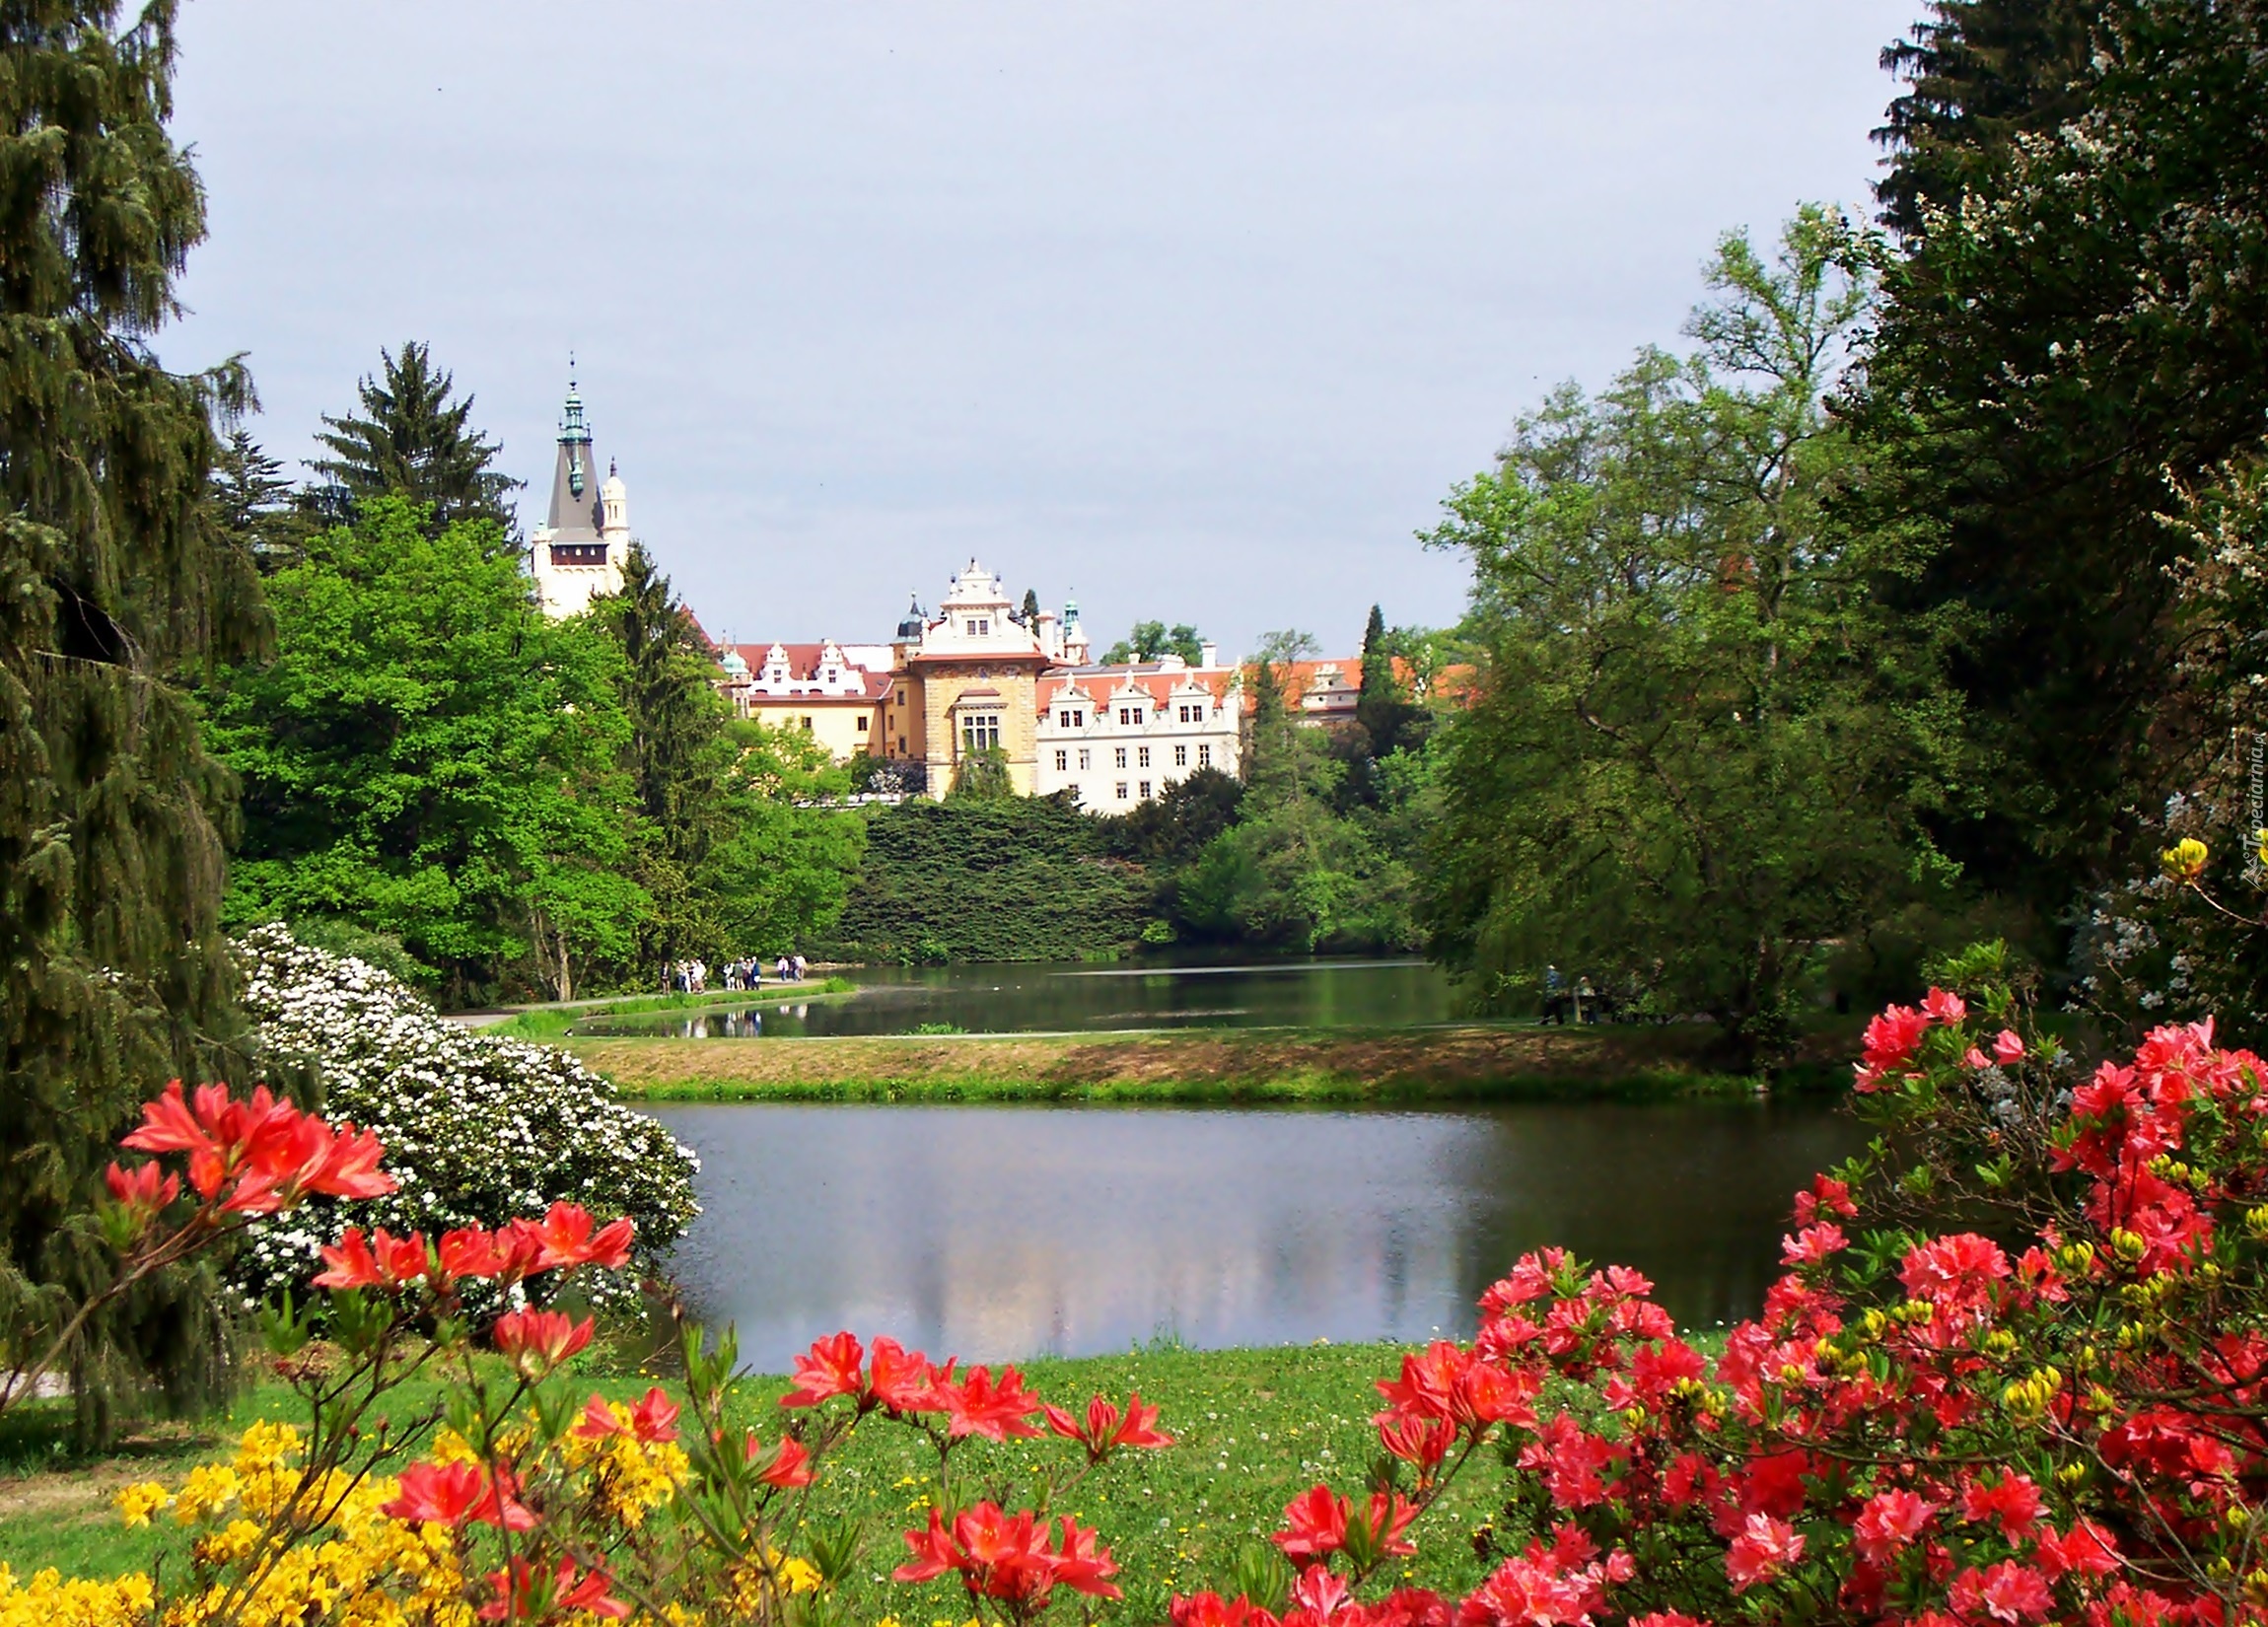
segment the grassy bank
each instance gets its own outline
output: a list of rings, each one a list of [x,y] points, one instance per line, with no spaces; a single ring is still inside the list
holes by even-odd
[[[1065,1510],[1098,1526],[1125,1572],[1127,1600],[1103,1614],[1130,1622],[1161,1622],[1168,1589],[1186,1591],[1227,1581],[1237,1550],[1275,1528],[1285,1502],[1319,1478],[1353,1489],[1378,1447],[1367,1418],[1381,1404],[1371,1382],[1397,1370],[1398,1350],[1380,1346],[1309,1346],[1203,1353],[1172,1348],[1092,1359],[1031,1362],[1023,1370],[1050,1400],[1075,1400],[1098,1388],[1121,1399],[1130,1388],[1159,1405],[1176,1447],[1124,1460],[1079,1488]],[[288,1394],[270,1389],[248,1397],[227,1429],[163,1431],[135,1438],[121,1453],[91,1462],[39,1468],[23,1461],[34,1440],[19,1433],[13,1454],[1,1444],[0,1559],[21,1574],[53,1564],[69,1575],[107,1576],[165,1559],[168,1574],[177,1574],[187,1534],[161,1516],[150,1529],[125,1530],[109,1503],[120,1485],[153,1477],[175,1485],[192,1463],[227,1456],[224,1443],[255,1416],[291,1417]],[[933,1488],[934,1459],[912,1450],[909,1432],[861,1429],[827,1479],[815,1518],[856,1513],[866,1519],[866,1554],[845,1600],[853,1621],[958,1619],[957,1594],[943,1584],[919,1588],[881,1581],[903,1554],[897,1531],[917,1522]],[[1440,1587],[1467,1587],[1479,1578],[1468,1544],[1455,1538],[1491,1512],[1495,1471],[1481,1469],[1434,1516],[1437,1537],[1413,1580]],[[1035,1455],[1029,1444],[1001,1448],[978,1440],[964,1448],[979,1478],[1017,1471]],[[642,1392],[645,1380],[608,1379],[577,1385],[626,1397]],[[784,1383],[764,1379],[751,1386],[754,1409],[766,1415]],[[759,1420],[767,1437],[776,1429],[775,1414]]]
[[[1710,1071],[1700,1058],[1710,1032],[1697,1024],[1656,1028],[1545,1029],[1478,1025],[1429,1029],[1225,1029],[1094,1035],[1006,1035],[792,1038],[729,1041],[627,1038],[568,1039],[569,1047],[634,1098],[769,1101],[1010,1101],[1305,1102],[1467,1100],[1578,1095],[1640,1097],[1749,1093],[1754,1082]]]

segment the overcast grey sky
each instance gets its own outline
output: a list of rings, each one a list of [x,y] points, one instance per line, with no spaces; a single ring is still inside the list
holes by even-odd
[[[341,410],[385,344],[429,339],[540,512],[571,347],[601,454],[619,460],[634,523],[712,631],[744,639],[886,636],[912,590],[930,603],[970,554],[1055,604],[1070,591],[1105,640],[1140,616],[1192,621],[1239,653],[1266,630],[1297,625],[1348,651],[1374,599],[1395,623],[1452,621],[1463,599],[1461,566],[1415,543],[1450,485],[1483,466],[1520,411],[1564,377],[1598,385],[1642,342],[1673,342],[1715,235],[1732,226],[1769,233],[1799,199],[1865,207],[1887,82],[1876,55],[1920,10],[1919,0],[1071,0],[609,6],[417,0],[189,0],[176,131],[198,149],[213,230],[183,288],[194,314],[162,347],[177,367],[248,350],[266,408],[253,430],[279,457],[308,457],[318,413]]]

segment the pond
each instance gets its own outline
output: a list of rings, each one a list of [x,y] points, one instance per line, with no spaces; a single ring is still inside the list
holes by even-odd
[[[1469,1334],[1475,1298],[1524,1250],[1552,1243],[1645,1271],[1679,1321],[1707,1324],[1755,1311],[1772,1277],[1793,1192],[1861,1145],[1860,1126],[1823,1105],[1562,1103],[1429,1111],[728,1105],[655,1110],[700,1156],[702,1216],[675,1253],[674,1267],[703,1318],[738,1322],[744,1362],[774,1373],[815,1337],[845,1327],[975,1361],[1100,1353],[1168,1336],[1201,1348]]]
[[[921,968],[860,968],[848,973],[859,989],[847,999],[591,1017],[575,1024],[577,1034],[734,1038],[901,1034],[920,1031],[1016,1032],[1096,1032],[1118,1028],[1255,1026],[1404,1026],[1447,1022],[1456,1015],[1449,979],[1442,967],[1417,959],[1316,959],[1232,964],[1183,963],[1125,966],[996,963]]]

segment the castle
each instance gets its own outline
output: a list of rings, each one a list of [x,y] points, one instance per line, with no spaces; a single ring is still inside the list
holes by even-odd
[[[1239,772],[1243,713],[1240,672],[1206,643],[1195,667],[1170,654],[1146,663],[1096,666],[1075,602],[1056,612],[1012,601],[1000,579],[971,558],[932,614],[915,603],[886,642],[717,644],[718,685],[738,716],[812,734],[840,759],[863,755],[921,768],[916,778],[929,795],[943,797],[980,760],[1001,765],[1013,790],[1025,796],[1071,792],[1092,812],[1122,813],[1203,768]],[[596,597],[619,591],[629,538],[625,485],[611,462],[602,481],[579,391],[571,379],[560,425],[547,520],[531,537],[531,569],[541,609],[555,618],[581,614]]]
[[[1240,674],[1208,644],[1195,668],[1171,654],[1147,663],[1096,666],[1075,604],[1028,613],[1011,599],[999,578],[971,558],[932,614],[915,603],[886,644],[725,645],[720,649],[721,687],[740,716],[812,732],[839,755],[864,754],[922,767],[921,782],[930,796],[945,796],[978,756],[998,759],[1019,795],[1072,792],[1090,812],[1122,812],[1205,767],[1236,774],[1241,759]]]
[[[594,597],[619,592],[629,539],[625,486],[611,463],[602,482],[597,475],[596,458],[577,386],[571,377],[559,436],[547,521],[531,537],[531,565],[539,603],[546,614],[561,618],[582,613]]]

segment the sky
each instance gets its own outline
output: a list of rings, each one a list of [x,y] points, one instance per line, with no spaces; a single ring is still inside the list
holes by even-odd
[[[913,594],[932,606],[971,556],[1052,606],[1071,597],[1103,643],[1141,617],[1193,623],[1233,655],[1290,627],[1351,652],[1373,601],[1397,625],[1452,623],[1466,592],[1462,562],[1415,539],[1554,383],[1603,384],[1644,343],[1675,344],[1715,238],[1730,228],[1769,235],[1801,200],[1866,209],[1879,155],[1869,137],[1893,90],[1876,57],[1921,11],[1921,0],[1101,0],[596,5],[574,0],[192,0],[183,10],[175,133],[195,148],[211,226],[181,287],[191,313],[160,345],[176,368],[247,352],[265,409],[249,427],[272,454],[296,462],[388,346],[428,341],[520,479],[526,523],[541,520],[571,353],[599,455],[619,463],[633,526],[713,634],[737,639],[886,639]]]

